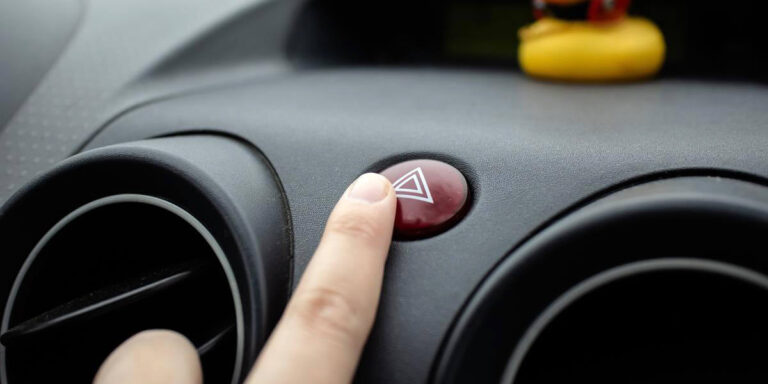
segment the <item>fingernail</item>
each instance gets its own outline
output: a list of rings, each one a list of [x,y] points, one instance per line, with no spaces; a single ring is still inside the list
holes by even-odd
[[[348,198],[369,203],[375,203],[381,201],[388,195],[389,187],[389,183],[383,176],[372,173],[366,173],[359,177],[352,185],[347,195]]]

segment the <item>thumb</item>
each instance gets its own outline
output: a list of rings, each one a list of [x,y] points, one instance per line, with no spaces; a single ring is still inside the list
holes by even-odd
[[[94,380],[94,384],[202,384],[202,371],[200,362],[196,349],[185,337],[178,333],[166,330],[152,330],[142,332],[128,339],[109,355],[98,371]]]

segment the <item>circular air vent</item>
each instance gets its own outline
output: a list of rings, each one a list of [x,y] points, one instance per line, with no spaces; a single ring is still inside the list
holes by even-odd
[[[220,247],[205,227],[187,212],[164,200],[142,195],[116,195],[97,200],[79,208],[62,219],[36,245],[16,279],[4,313],[0,341],[5,347],[5,364],[9,383],[57,382],[65,378],[67,382],[89,382],[106,355],[121,342],[141,330],[157,328],[176,330],[189,338],[199,351],[204,369],[206,382],[228,383],[241,364],[243,322],[238,289],[228,262]]]
[[[23,188],[0,209],[0,242],[3,246],[0,268],[0,380],[4,384],[55,382],[89,382],[111,350],[136,332],[154,328],[172,329],[186,335],[199,350],[207,383],[234,383],[244,379],[245,367],[252,364],[283,309],[290,284],[290,224],[282,190],[267,160],[252,146],[233,139],[209,135],[191,135],[128,143],[88,151],[69,159]]]
[[[658,181],[622,190],[595,202],[559,220],[513,251],[479,286],[454,325],[435,368],[434,383],[486,382],[531,383],[568,381],[597,383],[618,382],[707,382],[720,379],[730,382],[766,382],[768,369],[759,357],[768,341],[768,310],[768,258],[765,253],[768,224],[768,188],[747,182],[711,177],[692,177]]]
[[[768,300],[768,278],[752,271],[724,263],[692,259],[658,259],[633,263],[612,269],[597,275],[572,288],[549,306],[527,330],[507,364],[502,382],[523,384],[567,382],[584,383],[632,383],[727,382],[735,383],[762,382],[767,378],[762,352],[768,339],[768,312],[764,307]]]

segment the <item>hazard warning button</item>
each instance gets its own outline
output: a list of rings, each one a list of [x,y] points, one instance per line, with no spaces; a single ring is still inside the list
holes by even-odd
[[[395,229],[397,237],[413,238],[430,236],[443,231],[458,221],[466,210],[468,199],[468,186],[465,178],[457,169],[443,162],[425,159],[404,162],[391,166],[380,173],[386,177],[392,182],[398,201],[395,225]]]

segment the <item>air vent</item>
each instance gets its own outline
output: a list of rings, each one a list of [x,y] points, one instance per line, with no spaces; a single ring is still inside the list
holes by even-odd
[[[58,382],[89,382],[108,353],[128,337],[142,330],[157,328],[176,330],[189,338],[200,352],[206,383],[227,383],[238,379],[241,360],[243,321],[239,294],[229,265],[220,247],[202,224],[181,208],[165,200],[144,195],[115,195],[93,201],[67,215],[45,234],[32,251],[17,277],[5,308],[0,339],[5,349],[4,366],[8,384]]]
[[[521,384],[571,382],[578,383],[676,383],[685,382],[708,383],[738,383],[763,382],[767,379],[763,351],[768,335],[768,313],[763,306],[768,300],[768,280],[765,276],[743,268],[718,262],[688,259],[660,259],[633,263],[604,272],[576,286],[553,303],[530,327],[507,365],[502,383],[517,383]]]
[[[506,258],[481,284],[454,325],[435,370],[434,383],[494,382],[523,384],[567,381],[597,383],[612,382],[765,382],[768,378],[768,368],[759,358],[768,340],[768,332],[763,325],[768,319],[768,260],[765,256],[765,241],[768,228],[768,187],[742,181],[711,177],[683,177],[648,183],[621,190],[568,215],[537,234]]]
[[[225,384],[242,381],[246,367],[253,363],[284,307],[290,285],[290,221],[281,186],[267,159],[252,145],[232,138],[209,135],[186,135],[119,144],[87,151],[64,161],[23,188],[0,208],[0,320],[0,383],[88,382],[111,350],[134,333],[149,328],[173,329],[187,336],[199,349],[207,383]]]

